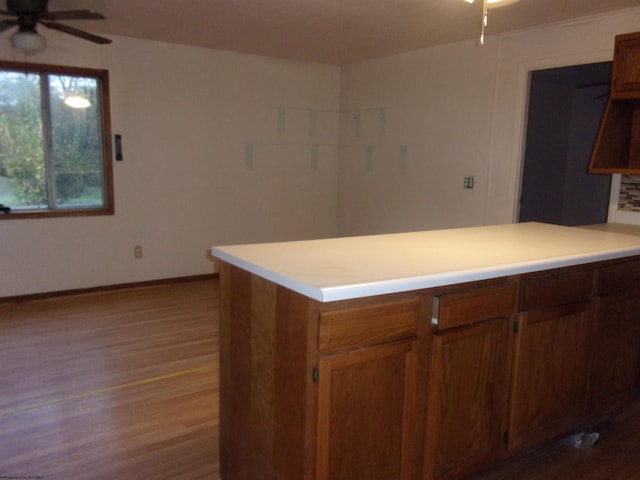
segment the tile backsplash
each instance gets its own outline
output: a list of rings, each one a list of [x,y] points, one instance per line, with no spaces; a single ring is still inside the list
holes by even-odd
[[[620,193],[618,201],[618,208],[619,210],[640,212],[640,175],[622,175],[621,180]]]

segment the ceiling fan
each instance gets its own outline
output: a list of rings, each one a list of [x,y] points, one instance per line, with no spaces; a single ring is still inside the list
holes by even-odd
[[[107,44],[112,42],[111,40],[56,22],[60,20],[103,20],[104,16],[96,12],[88,10],[48,11],[48,0],[6,0],[6,10],[0,10],[1,16],[17,17],[13,19],[7,19],[0,21],[0,33],[17,26],[19,30],[11,36],[12,45],[27,54],[32,54],[44,50],[46,43],[45,39],[36,30],[37,24],[99,44]]]

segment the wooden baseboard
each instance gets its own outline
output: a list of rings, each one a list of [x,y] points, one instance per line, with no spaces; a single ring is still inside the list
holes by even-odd
[[[37,300],[55,297],[91,293],[113,290],[147,286],[151,286],[175,283],[181,283],[220,278],[218,273],[196,275],[153,280],[101,286],[86,288],[49,292],[5,297],[0,297],[0,303],[17,303],[32,300]]]

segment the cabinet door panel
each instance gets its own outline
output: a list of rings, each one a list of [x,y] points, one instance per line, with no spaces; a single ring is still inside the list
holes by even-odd
[[[463,474],[471,472],[491,463],[498,455],[506,413],[506,379],[508,359],[508,342],[510,323],[507,317],[489,321],[464,329],[446,332],[434,337],[430,387],[430,402],[428,412],[427,452],[425,462],[427,469],[426,478],[457,478]]]
[[[587,303],[553,308],[519,315],[520,326],[516,341],[514,376],[512,388],[510,435],[510,450],[514,451],[552,437],[576,426],[583,407],[584,391],[586,382],[585,347],[585,333],[587,318]]]
[[[616,43],[614,53],[613,87],[612,98],[638,98],[640,95],[640,33],[635,33],[616,36]]]
[[[599,299],[597,321],[593,339],[588,401],[590,413],[604,413],[608,410],[616,407],[625,401],[637,391],[640,368],[640,290],[633,289]]]
[[[416,341],[408,340],[403,342],[383,345],[326,358],[320,360],[319,387],[320,392],[318,418],[318,480],[391,479],[416,479],[420,471],[413,463],[421,446],[416,418]]]

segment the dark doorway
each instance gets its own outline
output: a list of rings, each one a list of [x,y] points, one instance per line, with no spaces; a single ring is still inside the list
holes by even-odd
[[[531,72],[530,92],[519,221],[536,221],[570,226],[603,223],[607,222],[611,180],[611,175],[595,175],[586,173],[608,97],[612,68],[612,61],[592,64],[541,70]]]

